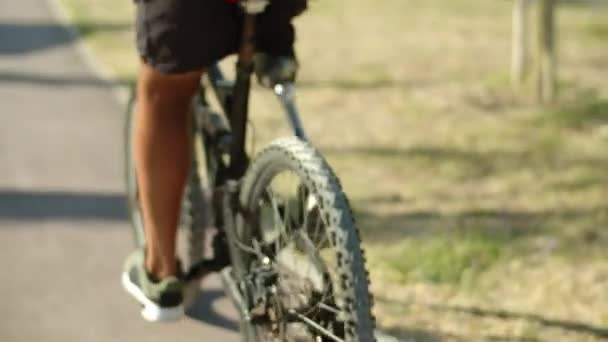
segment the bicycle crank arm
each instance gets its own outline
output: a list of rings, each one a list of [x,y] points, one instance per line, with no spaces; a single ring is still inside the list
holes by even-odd
[[[221,260],[216,258],[217,259],[205,259],[199,262],[192,266],[186,275],[185,279],[189,282],[206,277],[209,273],[216,273],[220,271],[230,263],[225,260]]]

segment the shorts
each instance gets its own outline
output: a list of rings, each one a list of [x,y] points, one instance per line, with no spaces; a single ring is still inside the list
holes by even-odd
[[[162,73],[178,73],[199,70],[207,67],[238,50],[242,24],[242,12],[238,5],[224,0],[136,0],[136,37],[137,49],[144,62]],[[293,46],[295,38],[294,28],[291,22],[292,18],[303,12],[307,5],[307,0],[272,0],[264,13],[258,15],[256,42],[258,51],[280,56],[294,56]]]

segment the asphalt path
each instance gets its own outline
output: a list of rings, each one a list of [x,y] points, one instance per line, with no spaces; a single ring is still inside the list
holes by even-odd
[[[111,85],[97,78],[74,47],[75,39],[54,17],[46,0],[0,0],[0,274],[0,341],[74,341],[83,342],[106,341],[238,341],[236,314],[228,299],[224,297],[217,277],[205,281],[203,294],[187,318],[180,322],[169,324],[149,324],[141,319],[138,306],[122,290],[119,279],[124,257],[131,251],[132,243],[127,220],[122,172],[122,107],[112,92]]]

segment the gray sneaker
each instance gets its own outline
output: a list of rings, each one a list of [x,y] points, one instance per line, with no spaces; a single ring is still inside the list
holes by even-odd
[[[143,307],[141,312],[142,316],[145,320],[154,322],[159,321],[174,321],[178,320],[184,316],[183,295],[184,282],[176,277],[168,277],[156,282],[150,279],[144,267],[144,251],[140,249],[130,254],[127,258],[122,276],[122,283],[125,290],[135,298]]]

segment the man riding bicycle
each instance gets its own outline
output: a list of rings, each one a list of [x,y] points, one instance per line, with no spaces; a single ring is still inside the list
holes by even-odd
[[[188,132],[190,121],[190,105],[205,68],[238,50],[242,16],[237,0],[136,0],[136,39],[141,62],[137,85],[138,104],[136,113],[135,148],[136,169],[145,230],[146,249],[134,251],[127,259],[123,276],[123,284],[128,292],[144,306],[143,317],[150,321],[175,320],[183,315],[183,282],[176,254],[176,237],[182,197],[189,170],[191,154]],[[264,12],[258,16],[256,44],[259,50],[255,60],[256,74],[261,83],[268,86],[280,82],[294,79],[297,67],[293,46],[295,33],[291,20],[306,9],[307,0],[272,0]]]

